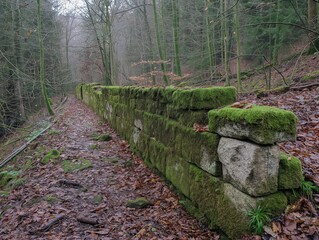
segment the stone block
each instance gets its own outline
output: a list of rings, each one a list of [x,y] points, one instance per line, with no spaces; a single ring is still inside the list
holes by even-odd
[[[271,214],[273,216],[281,214],[287,206],[288,202],[287,198],[283,192],[279,192],[262,197],[252,197],[240,191],[236,188],[230,184],[225,183],[224,188],[224,193],[225,197],[229,199],[233,203],[237,210],[242,211],[240,212],[246,213],[256,207],[259,206],[269,211]]]
[[[278,188],[280,189],[287,190],[291,189],[298,188],[301,186],[301,182],[302,182],[304,178],[303,176],[303,172],[301,163],[299,159],[295,157],[289,156],[285,154],[281,154],[280,156],[279,171]]]
[[[215,87],[211,88],[201,88],[189,90],[178,90],[173,93],[173,105],[178,109],[207,110],[219,108],[219,107],[228,105],[236,101],[236,89],[232,87]]]
[[[271,146],[260,146],[252,143],[229,138],[221,138],[218,148],[219,161],[223,164],[223,176],[224,180],[230,183],[242,191],[252,196],[258,197],[276,192],[278,188],[279,151],[279,147],[275,145]]]
[[[247,109],[228,107],[222,109],[209,111],[209,130],[218,134],[221,136],[253,141],[259,144],[273,144],[277,142],[288,141],[295,140],[296,134],[296,128],[297,118],[294,113],[284,110],[272,107],[264,106],[254,106]]]

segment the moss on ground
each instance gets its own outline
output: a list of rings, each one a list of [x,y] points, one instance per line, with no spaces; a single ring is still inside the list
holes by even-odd
[[[52,205],[57,203],[61,200],[60,199],[54,196],[50,195],[46,197],[46,201],[50,204]]]
[[[278,185],[279,189],[289,189],[300,188],[302,182],[304,178],[303,175],[302,165],[300,160],[298,158],[284,154],[281,154],[280,157],[279,177],[278,181]]]
[[[107,134],[93,134],[92,137],[93,140],[98,141],[108,141],[112,140],[112,136],[111,136]]]
[[[51,150],[50,150],[42,160],[41,163],[46,164],[48,164],[50,160],[56,159],[61,156],[59,155],[62,154],[58,151],[59,150],[53,149]]]
[[[62,167],[64,171],[64,172],[68,172],[79,171],[92,167],[92,162],[86,159],[79,159],[75,161],[66,160],[62,162]]]
[[[230,107],[226,107],[219,110],[215,110],[209,111],[209,127],[210,131],[215,131],[219,125],[224,125],[228,120],[229,122],[250,124],[251,125],[256,126],[264,131],[273,130],[273,131],[286,132],[295,135],[296,131],[297,118],[295,114],[289,111],[267,106],[254,106],[247,109],[236,108]]]
[[[305,81],[306,81],[317,78],[319,77],[319,70],[317,70],[312,72],[311,72],[302,77],[302,80]]]

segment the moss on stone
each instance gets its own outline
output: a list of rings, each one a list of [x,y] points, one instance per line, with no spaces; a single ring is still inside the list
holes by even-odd
[[[166,171],[165,175],[168,180],[181,192],[187,197],[190,197],[190,189],[189,168],[190,164],[185,160],[179,157],[172,154],[167,155],[166,164]]]
[[[303,176],[303,172],[301,163],[299,159],[295,157],[286,155],[287,154],[281,154],[280,157],[279,174],[278,185],[279,189],[283,189],[288,190],[286,189],[300,188],[302,182],[304,178]]]
[[[86,159],[80,159],[75,161],[66,160],[62,162],[62,167],[65,173],[66,172],[72,172],[77,170],[79,171],[92,167],[92,162]]]
[[[136,208],[140,209],[150,207],[148,206],[152,205],[152,203],[144,197],[140,197],[132,200],[129,200],[126,205],[127,207],[132,208]]]
[[[270,130],[282,132],[287,132],[291,134],[296,134],[296,124],[298,119],[295,114],[289,111],[267,106],[254,106],[251,108],[245,109],[229,107],[226,107],[219,110],[212,110],[208,112],[209,118],[209,129],[214,132],[219,125],[223,125],[226,122],[242,123],[258,127],[262,131],[266,131]]]
[[[270,213],[272,217],[277,216],[283,213],[288,204],[288,200],[286,196],[283,192],[279,192],[260,198],[256,203],[257,205],[262,207],[265,209],[269,210]]]
[[[205,109],[209,110],[210,109],[215,109],[224,106],[228,105],[236,101],[236,89],[232,87],[216,87],[212,88],[203,88],[188,90],[179,90],[174,92],[173,97],[173,102],[176,108],[183,109],[194,109],[198,110]]]

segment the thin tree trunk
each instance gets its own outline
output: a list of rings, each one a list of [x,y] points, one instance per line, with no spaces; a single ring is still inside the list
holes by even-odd
[[[228,0],[224,0],[224,19],[223,17],[224,25],[224,62],[225,80],[225,84],[226,86],[230,86],[229,69],[228,64],[229,66],[229,49],[228,45],[229,41],[229,33],[228,24],[227,20]]]
[[[316,1],[312,0],[308,0],[308,25],[310,29],[314,30],[318,29],[318,22],[317,16],[318,18],[317,9],[317,5]],[[311,44],[309,49],[309,53],[317,52],[319,48],[319,43],[318,34],[312,32],[308,34],[311,41]]]
[[[166,75],[167,70],[166,69],[166,63],[164,63],[164,55],[163,50],[161,44],[160,36],[159,31],[158,17],[157,13],[156,0],[152,0],[153,6],[154,16],[154,20],[156,36],[158,50],[161,62],[161,68],[163,72],[163,80],[166,86],[167,84],[168,86],[169,82],[168,78]]]
[[[44,50],[42,34],[42,28],[41,9],[40,0],[37,0],[37,11],[38,31],[38,37],[40,52],[40,77],[41,89],[44,101],[46,105],[48,112],[50,115],[54,115],[53,109],[52,109],[51,105],[47,92],[45,79],[44,72]]]
[[[150,26],[147,15],[146,0],[144,0],[143,3],[144,4],[143,9],[143,13],[142,11],[145,26],[146,28],[147,37],[149,48],[148,47],[150,54],[149,59],[146,59],[153,61],[154,59],[153,47],[153,43],[152,39]],[[153,73],[152,76],[152,82],[154,86],[156,83],[156,77]],[[153,63],[151,66],[152,71],[155,71],[155,67]]]
[[[178,0],[171,0],[172,2],[173,21],[173,37],[175,56],[175,60],[174,73],[180,76],[182,76],[181,66],[180,61],[180,53],[179,48],[180,50],[179,41],[179,15],[178,4]]]
[[[235,29],[236,43],[237,63],[237,87],[239,92],[243,91],[242,90],[241,73],[241,65],[240,67],[241,62],[240,59],[241,51],[240,46],[241,48],[240,41],[239,23],[239,12],[240,14],[239,7],[239,2],[237,2],[235,10],[235,25],[236,31]]]
[[[209,6],[206,7],[205,16],[206,34],[206,38],[208,51],[209,61],[209,66],[210,78],[213,79],[214,71],[213,72],[214,66],[214,50],[212,46],[211,34],[210,33],[211,31],[214,32],[214,30],[211,30],[210,27],[209,10]],[[208,2],[207,4],[209,4]]]
[[[20,115],[23,120],[27,118],[25,111],[23,96],[21,86],[21,80],[20,73],[22,66],[22,57],[20,36],[21,24],[21,20],[20,5],[19,0],[15,0],[15,15],[14,19],[15,23],[14,44],[15,55],[16,59],[16,65],[17,69],[16,74],[17,82],[16,80],[17,88],[16,86],[19,102],[19,109]]]
[[[279,43],[280,31],[280,27],[278,23],[276,26],[275,34],[275,38],[273,48],[272,58],[272,62],[275,66],[278,62],[278,55]],[[280,6],[280,0],[277,0],[277,9],[276,18],[276,22],[279,22]]]

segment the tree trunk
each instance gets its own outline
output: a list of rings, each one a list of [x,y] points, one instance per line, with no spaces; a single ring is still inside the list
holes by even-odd
[[[166,67],[166,63],[164,63],[164,53],[161,44],[160,36],[159,31],[158,15],[157,14],[156,0],[152,0],[153,5],[154,19],[155,28],[157,44],[159,55],[161,62],[161,67],[163,74],[163,80],[166,86],[167,85],[169,84],[169,80],[166,74],[167,72]]]
[[[173,37],[175,56],[175,60],[174,73],[178,75],[178,76],[182,76],[181,66],[180,61],[180,57],[179,48],[180,50],[179,43],[179,15],[178,4],[178,0],[171,0],[172,2],[173,21]]]
[[[236,43],[237,63],[237,86],[238,92],[241,92],[242,90],[241,76],[240,59],[241,52],[240,47],[241,47],[240,42],[239,22],[239,0],[236,5],[235,12],[235,25],[236,31],[235,29]]]
[[[312,0],[308,0],[308,27],[313,30],[317,30],[318,28],[318,22],[317,17],[318,19],[317,12],[317,5],[316,1]],[[319,37],[317,33],[312,32],[308,34],[311,42],[309,49],[309,54],[313,53],[318,51],[319,47]]]
[[[225,80],[225,84],[226,86],[230,86],[229,69],[229,31],[227,15],[228,5],[228,0],[224,0],[224,12],[223,16],[224,30],[224,62]]]
[[[40,53],[40,77],[41,89],[42,93],[48,112],[50,115],[54,115],[53,109],[52,109],[51,105],[47,92],[45,79],[44,72],[44,50],[42,32],[42,28],[41,9],[40,0],[37,0],[37,11],[38,31],[38,37]]]

